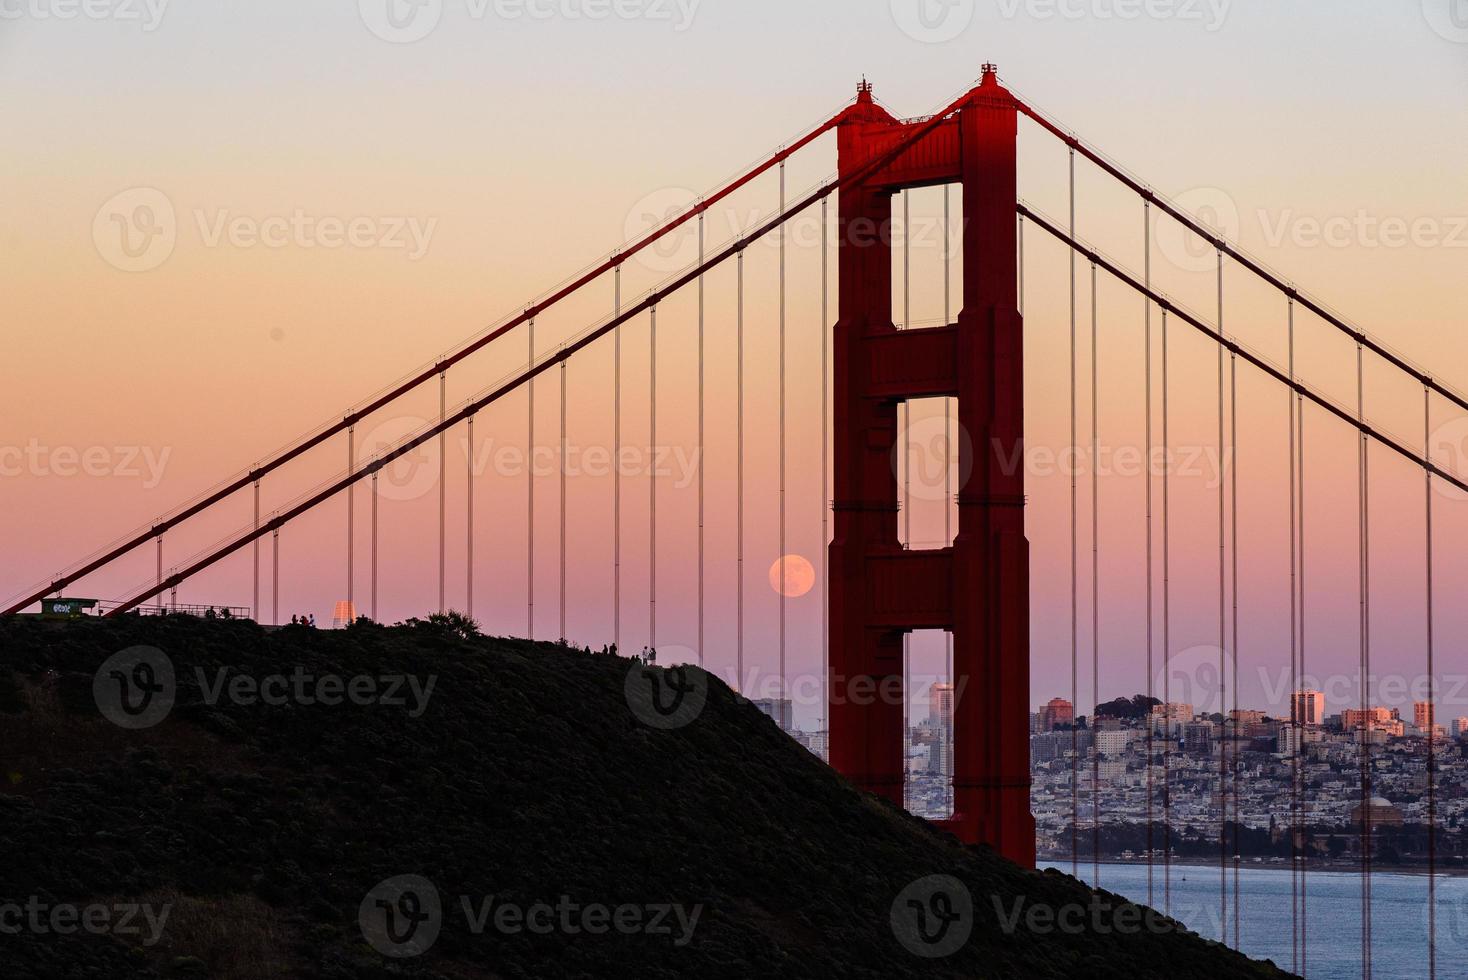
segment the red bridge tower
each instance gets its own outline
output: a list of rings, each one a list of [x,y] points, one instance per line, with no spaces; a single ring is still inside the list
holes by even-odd
[[[1029,555],[1024,531],[1023,428],[1022,322],[1017,308],[1016,187],[1017,105],[989,66],[962,109],[865,180],[843,186],[839,196],[839,319],[834,329],[834,534],[830,549],[830,763],[858,786],[903,805],[903,697],[903,636],[914,629],[949,629],[954,643],[954,816],[943,825],[967,843],[986,843],[1027,868],[1035,861],[1034,825],[1029,803]],[[955,325],[898,331],[892,318],[892,199],[901,189],[955,183],[963,185],[963,306]],[[959,529],[951,548],[908,550],[898,542],[897,406],[907,398],[957,397],[960,439]],[[840,173],[849,174],[896,145],[918,122],[900,122],[875,103],[865,82],[838,131]]]

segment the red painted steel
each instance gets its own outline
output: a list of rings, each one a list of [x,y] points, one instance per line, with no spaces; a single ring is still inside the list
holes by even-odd
[[[1028,546],[1025,538],[1022,457],[1023,419],[1022,329],[1017,300],[1015,100],[989,69],[956,116],[938,125],[900,122],[874,103],[867,85],[838,128],[839,173],[848,174],[908,140],[917,125],[930,130],[870,177],[842,188],[839,203],[839,319],[834,328],[834,534],[830,549],[830,761],[860,788],[903,804],[903,634],[915,628],[951,629],[958,696],[954,707],[954,817],[941,824],[968,843],[985,843],[1025,867],[1035,863],[1028,746],[1029,703]],[[961,181],[964,189],[964,303],[956,325],[898,332],[892,321],[891,198],[903,188]],[[906,552],[899,542],[896,452],[898,405],[908,398],[955,395],[963,433],[959,472],[971,474],[958,493],[959,529],[951,548]]]

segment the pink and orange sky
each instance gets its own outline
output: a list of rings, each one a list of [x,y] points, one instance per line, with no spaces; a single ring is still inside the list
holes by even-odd
[[[1468,24],[1449,0],[1314,0],[1289,4],[1099,0],[820,2],[436,2],[390,10],[388,0],[309,9],[283,2],[107,3],[0,1],[0,76],[14,97],[0,104],[7,149],[0,162],[4,358],[0,358],[0,595],[18,593],[262,459],[492,324],[840,108],[864,74],[897,115],[928,113],[971,84],[988,59],[1015,90],[1163,192],[1218,223],[1248,250],[1449,385],[1468,390],[1462,298],[1468,265]],[[1047,462],[1069,442],[1067,264],[1057,243],[1029,235],[1026,289],[1035,702],[1070,693],[1069,477]],[[1142,480],[1123,460],[1142,443],[1141,302],[1103,279],[1099,306],[1102,445],[1100,649],[1103,699],[1144,689]],[[1281,704],[1289,635],[1285,396],[1274,384],[1240,367],[1240,662],[1245,704]],[[1181,325],[1173,336],[1172,442],[1202,455],[1173,481],[1172,649],[1181,665],[1216,661],[1217,626],[1216,355]],[[1307,641],[1312,672],[1353,678],[1331,705],[1353,703],[1357,651],[1355,449],[1350,430],[1315,411],[1307,415]],[[767,677],[775,668],[776,446],[776,247],[751,249],[747,272],[747,662]],[[694,296],[672,297],[659,310],[659,434],[671,472],[659,486],[659,647],[694,647],[696,493],[686,476],[696,438]],[[610,480],[591,460],[610,444],[610,343],[601,342],[570,366],[569,443],[588,455],[570,481],[569,636],[595,646],[610,640]],[[512,395],[477,422],[476,613],[493,632],[525,631],[525,397]],[[1383,674],[1423,673],[1421,477],[1383,451],[1373,454],[1373,654]],[[819,226],[807,220],[789,240],[789,546],[820,565]],[[724,671],[733,658],[733,267],[708,276],[708,665]],[[420,614],[437,606],[437,454],[431,451],[381,499],[382,619]],[[281,609],[326,618],[345,591],[345,505],[334,501],[282,534]],[[1443,496],[1437,509],[1439,675],[1468,674],[1468,612],[1452,599],[1468,582],[1468,504]],[[1141,206],[1093,169],[1079,167],[1079,232],[1132,268],[1141,266]],[[940,191],[914,193],[911,318],[918,326],[942,318]],[[646,479],[629,476],[624,485],[624,647],[641,648],[646,635]],[[1284,360],[1284,302],[1230,268],[1225,328],[1278,363]],[[1212,318],[1214,284],[1206,252],[1159,226],[1152,263],[1159,288]],[[537,481],[536,635],[557,634],[559,486],[554,474]],[[1346,339],[1303,314],[1296,325],[1307,380],[1353,406],[1355,353]],[[1051,216],[1066,213],[1065,150],[1026,123],[1021,130],[1021,195]],[[1368,415],[1416,448],[1422,444],[1421,392],[1369,367]],[[647,324],[624,329],[625,442],[647,445]],[[465,455],[462,430],[449,440],[449,603],[463,606]],[[450,375],[451,405],[487,388],[526,359],[523,336],[480,355]],[[612,304],[609,282],[537,323],[541,352],[601,321]],[[791,673],[818,671],[821,587],[788,603]],[[183,587],[179,601],[250,604],[249,551]],[[345,467],[340,440],[265,486],[266,514]],[[359,448],[401,437],[438,410],[430,389],[359,428]],[[711,244],[775,208],[773,176],[737,196],[708,225]],[[1081,474],[1081,703],[1090,704],[1089,471]],[[166,540],[170,566],[249,522],[245,495],[229,513]],[[941,475],[915,471],[914,545],[942,537]],[[693,258],[689,238],[628,268],[624,296],[634,298]],[[72,591],[112,599],[149,582],[154,556],[150,551]],[[834,171],[834,146],[823,139],[790,163],[791,198]],[[1439,401],[1432,419],[1439,462],[1458,464],[1468,426]],[[1081,436],[1089,438],[1089,277],[1080,266]],[[555,442],[558,377],[536,385],[538,441]],[[357,494],[357,598],[365,609],[368,499]],[[918,637],[913,671],[923,677],[942,671],[941,640]],[[914,408],[920,438],[941,425],[926,404]]]

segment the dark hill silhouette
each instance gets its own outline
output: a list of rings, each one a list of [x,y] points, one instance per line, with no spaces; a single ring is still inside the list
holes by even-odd
[[[685,726],[666,730],[643,722],[629,705],[669,677],[624,659],[554,645],[463,636],[442,625],[265,631],[247,622],[131,618],[61,624],[0,619],[0,906],[139,903],[171,912],[156,944],[125,935],[21,933],[0,936],[0,974],[8,978],[191,976],[530,978],[633,977],[933,977],[1258,978],[1284,975],[1162,922],[1154,931],[1130,924],[1120,898],[1097,893],[1109,910],[1085,912],[1078,931],[1045,928],[1046,909],[1088,909],[1094,894],[1066,875],[1023,871],[981,848],[966,848],[882,801],[860,794],[721,683],[690,671],[704,708]],[[223,690],[212,707],[206,700],[225,667],[247,678],[410,675],[435,682],[420,715],[406,686],[406,704],[252,704]],[[114,685],[163,682],[131,654],[96,677],[105,661],[140,644],[162,651],[176,681],[176,702],[159,723],[132,731],[107,720]],[[423,945],[419,956],[384,955],[367,937],[431,921],[432,902],[412,875],[432,884],[443,914],[393,954]],[[537,902],[556,908],[554,932],[513,931],[515,909],[533,917]],[[476,934],[459,898],[477,915],[488,897],[511,917]],[[660,920],[667,932],[647,929],[660,906],[677,906]],[[959,948],[944,958],[924,958],[947,943]]]

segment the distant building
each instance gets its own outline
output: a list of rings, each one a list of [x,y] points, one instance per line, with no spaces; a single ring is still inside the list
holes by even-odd
[[[1041,710],[1041,723],[1042,731],[1046,732],[1054,730],[1058,726],[1069,726],[1073,724],[1075,719],[1074,705],[1069,701],[1061,698],[1053,698]]]
[[[1303,689],[1293,693],[1292,702],[1291,718],[1296,724],[1311,725],[1321,725],[1324,720],[1325,698],[1323,692]]]
[[[1363,729],[1367,731],[1379,731],[1391,736],[1399,737],[1404,734],[1404,726],[1397,710],[1380,707],[1371,707],[1366,709],[1347,709],[1342,712],[1342,724],[1345,731],[1355,731]]]
[[[1195,718],[1194,705],[1186,703],[1168,703],[1152,706],[1150,720],[1154,731],[1175,738],[1183,736],[1183,726]]]
[[[1211,752],[1215,734],[1215,726],[1213,722],[1208,720],[1186,722],[1183,728],[1184,746],[1185,752],[1201,754],[1207,754]]]
[[[954,685],[947,683],[933,683],[929,689],[929,722],[934,726],[951,730],[953,725],[954,701]]]
[[[1454,736],[1460,739],[1468,738],[1468,717],[1460,717],[1452,723]]]
[[[1094,739],[1097,751],[1101,756],[1112,757],[1123,755],[1133,739],[1134,731],[1130,729],[1105,728],[1097,730],[1094,734]]]
[[[791,699],[759,699],[753,701],[754,706],[773,719],[782,730],[788,732],[792,730],[793,724],[793,705]]]
[[[1425,733],[1434,723],[1434,714],[1433,705],[1428,701],[1414,702],[1414,724],[1417,729]]]
[[[333,618],[333,628],[340,629],[350,625],[355,622],[358,616],[354,602],[347,600],[336,601]]]
[[[1324,737],[1323,732],[1318,727],[1309,727],[1302,725],[1279,725],[1277,740],[1277,752],[1286,755],[1293,755],[1299,752],[1307,745],[1323,741]]]
[[[1399,827],[1404,825],[1404,816],[1401,810],[1384,798],[1380,797],[1372,797],[1369,801],[1365,812],[1373,826],[1390,826]],[[1363,807],[1358,803],[1350,810],[1350,822],[1359,827],[1362,823]]]

